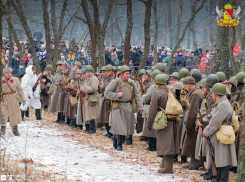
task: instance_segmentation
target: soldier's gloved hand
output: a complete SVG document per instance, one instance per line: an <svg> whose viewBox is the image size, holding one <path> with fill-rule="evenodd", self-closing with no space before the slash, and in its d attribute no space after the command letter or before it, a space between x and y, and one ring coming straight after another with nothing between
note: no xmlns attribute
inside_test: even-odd
<svg viewBox="0 0 245 182"><path fill-rule="evenodd" d="M22 104L24 107L26 103L26 101L23 101Z"/></svg>
<svg viewBox="0 0 245 182"><path fill-rule="evenodd" d="M32 90L34 93L36 89L32 88Z"/></svg>

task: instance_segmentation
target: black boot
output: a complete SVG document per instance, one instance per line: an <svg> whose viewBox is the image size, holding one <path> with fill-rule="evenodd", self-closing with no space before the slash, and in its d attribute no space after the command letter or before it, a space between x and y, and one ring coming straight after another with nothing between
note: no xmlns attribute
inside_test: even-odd
<svg viewBox="0 0 245 182"><path fill-rule="evenodd" d="M148 141L148 137L142 136L140 137L140 141Z"/></svg>
<svg viewBox="0 0 245 182"><path fill-rule="evenodd" d="M60 122L62 113L60 112L58 112L57 115L57 120L54 122Z"/></svg>
<svg viewBox="0 0 245 182"><path fill-rule="evenodd" d="M113 146L116 150L118 146L117 143L117 136L115 135L112 136L113 144Z"/></svg>
<svg viewBox="0 0 245 182"><path fill-rule="evenodd" d="M156 146L155 141L156 141L155 138L151 137L148 137L148 141L149 147L144 150L153 151L155 151L155 144Z"/></svg>
<svg viewBox="0 0 245 182"><path fill-rule="evenodd" d="M105 126L107 133L105 136L108 138L111 138L112 136L113 135L109 132L111 128L111 126L109 126L109 123L105 123Z"/></svg>
<svg viewBox="0 0 245 182"><path fill-rule="evenodd" d="M29 106L25 112L25 116L28 117L29 117Z"/></svg>
<svg viewBox="0 0 245 182"><path fill-rule="evenodd" d="M67 118L66 122L67 121L66 123L69 127L71 123L71 121L69 117L68 116Z"/></svg>
<svg viewBox="0 0 245 182"><path fill-rule="evenodd" d="M41 109L35 109L36 113L36 119L38 120L42 120L41 115Z"/></svg>
<svg viewBox="0 0 245 182"><path fill-rule="evenodd" d="M85 129L84 133L88 133L89 131L89 124L85 124L86 130Z"/></svg>
<svg viewBox="0 0 245 182"><path fill-rule="evenodd" d="M76 123L76 119L72 119L74 120L71 120L70 128L71 126L71 128L75 128L77 126Z"/></svg>
<svg viewBox="0 0 245 182"><path fill-rule="evenodd" d="M174 154L176 155L173 155L173 163L179 162L178 161L178 154Z"/></svg>
<svg viewBox="0 0 245 182"><path fill-rule="evenodd" d="M26 121L24 119L24 115L25 113L23 112L26 112L21 110L21 113L22 121Z"/></svg>
<svg viewBox="0 0 245 182"><path fill-rule="evenodd" d="M62 112L61 114L61 118L59 122L61 124L63 124L65 121L65 114L64 116Z"/></svg>
<svg viewBox="0 0 245 182"><path fill-rule="evenodd" d="M181 155L181 164L186 163L187 163L187 156L183 155Z"/></svg>
<svg viewBox="0 0 245 182"><path fill-rule="evenodd" d="M89 128L89 132L87 133L92 134L96 133L95 124L95 120L90 120Z"/></svg>
<svg viewBox="0 0 245 182"><path fill-rule="evenodd" d="M213 172L211 169L208 174L204 175L203 178L205 180L212 180L217 178L217 176L213 176Z"/></svg>
<svg viewBox="0 0 245 182"><path fill-rule="evenodd" d="M132 135L129 135L128 139L127 137L127 143L126 141L125 145L132 145L133 141L132 143Z"/></svg>
<svg viewBox="0 0 245 182"><path fill-rule="evenodd" d="M77 127L78 129L83 130L83 125L77 125Z"/></svg>
<svg viewBox="0 0 245 182"><path fill-rule="evenodd" d="M118 145L117 150L122 150L122 135L116 135L117 139L117 147Z"/></svg>

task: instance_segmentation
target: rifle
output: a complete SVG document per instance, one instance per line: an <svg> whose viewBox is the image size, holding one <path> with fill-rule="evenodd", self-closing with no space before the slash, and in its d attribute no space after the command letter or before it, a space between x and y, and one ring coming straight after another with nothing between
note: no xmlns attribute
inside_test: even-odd
<svg viewBox="0 0 245 182"><path fill-rule="evenodd" d="M83 106L82 108L83 104L83 94L84 96L83 91L80 90L80 98L81 112L81 120L83 123ZM80 89L79 84L78 85L78 89Z"/></svg>
<svg viewBox="0 0 245 182"><path fill-rule="evenodd" d="M213 148L209 137L206 137L208 147L210 155L211 155L212 165L213 176L217 176L217 170L214 160L214 150ZM199 122L200 122L202 126L201 127L201 128L203 132L205 128L203 119L201 115L201 113L199 107L198 108L199 118ZM198 105L197 102L196 104Z"/></svg>
<svg viewBox="0 0 245 182"><path fill-rule="evenodd" d="M44 73L43 71L42 73L38 78L35 84L32 89L35 90L38 85L38 80L39 82L42 77Z"/></svg>
<svg viewBox="0 0 245 182"><path fill-rule="evenodd" d="M145 92L143 88L143 86L140 80L136 71L135 72L135 77L136 79L139 83L141 90L142 96Z"/></svg>

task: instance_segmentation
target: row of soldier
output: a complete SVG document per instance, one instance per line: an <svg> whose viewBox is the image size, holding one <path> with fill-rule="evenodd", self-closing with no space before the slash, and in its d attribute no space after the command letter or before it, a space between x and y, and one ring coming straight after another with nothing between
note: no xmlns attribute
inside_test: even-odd
<svg viewBox="0 0 245 182"><path fill-rule="evenodd" d="M52 75L53 66L47 65L45 72L37 77L34 65L26 68L26 73L21 81L21 88L18 79L11 76L12 69L8 68L4 69L2 101L1 105L4 117L1 122L1 135L5 134L6 121L9 121L15 135L19 135L17 124L22 121L18 117L21 111L22 120L24 120L24 115L30 105L34 106L37 119L41 119L40 109L42 107L52 113L57 113L57 123L64 124L82 129L85 124L85 133L92 134L96 132L96 124L104 124L107 132L106 136L112 139L114 148L122 151L122 144L133 145L133 132L142 133L141 139L148 141L149 146L146 150L157 151L158 157L163 157L158 173L173 173L173 162L178 162L178 156L180 153L181 163L187 163L183 167L192 170L204 167L202 160L206 160L207 173L203 174L203 179L211 179L215 181L228 181L230 166L236 167L239 141L239 130L236 134L236 142L229 144L224 144L219 142L216 137L216 133L222 125L228 125L233 113L232 102L238 102L239 106L238 110L241 117L243 98L245 73L241 72L227 81L224 73L220 72L206 76L201 74L199 70L193 69L190 73L186 68L181 69L179 73L175 72L170 76L165 73L165 66L162 62L157 64L149 70L139 70L134 79L130 76L131 71L129 67L123 66L116 69L111 65L101 68L99 76L94 73L93 67L87 65L83 71L79 62L75 62L72 71L69 64L58 61L56 65L56 73ZM182 106L184 112L179 115L167 115L167 126L162 129L155 130L152 126L158 111L162 109L165 110L168 98L167 86L172 85L171 91ZM206 139L208 137L212 148L213 154L208 151ZM217 176L212 169L212 157L218 170ZM20 110L16 109L16 102L21 102ZM190 163L187 162L187 156L190 156ZM143 110L147 117L142 116ZM200 117L205 123L199 122ZM15 109L10 108L14 103Z"/></svg>

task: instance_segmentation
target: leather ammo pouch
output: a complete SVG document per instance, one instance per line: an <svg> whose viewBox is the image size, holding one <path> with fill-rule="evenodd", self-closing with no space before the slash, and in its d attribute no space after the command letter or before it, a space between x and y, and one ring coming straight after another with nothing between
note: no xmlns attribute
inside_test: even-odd
<svg viewBox="0 0 245 182"><path fill-rule="evenodd" d="M117 109L119 107L119 103L117 101L113 100L112 101L112 107L113 109ZM116 89L118 85L120 93L121 91L121 86L120 82L118 78L116 78L117 82L117 84L115 88Z"/></svg>
<svg viewBox="0 0 245 182"><path fill-rule="evenodd" d="M78 104L78 100L76 96L74 97L75 96L71 96L70 101L72 106L77 106Z"/></svg>

